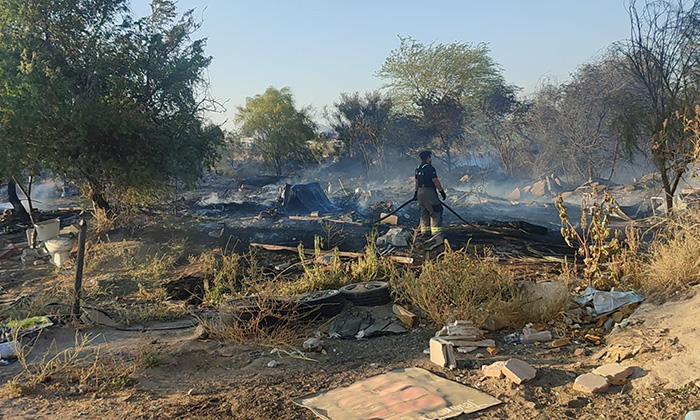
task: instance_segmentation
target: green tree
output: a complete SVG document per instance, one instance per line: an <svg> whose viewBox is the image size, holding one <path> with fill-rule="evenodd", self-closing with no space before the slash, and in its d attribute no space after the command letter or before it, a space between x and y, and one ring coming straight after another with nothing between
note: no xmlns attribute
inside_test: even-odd
<svg viewBox="0 0 700 420"><path fill-rule="evenodd" d="M432 43L425 45L409 37L399 37L400 45L398 49L392 50L376 75L388 81L385 87L389 88L399 107L408 114L418 113L427 129L433 133L434 139L449 169L454 165L452 151L464 138L464 125L474 120L478 115L480 101L497 86L504 84L500 68L489 55L489 48L484 44L473 45L462 41L448 44Z"/></svg>
<svg viewBox="0 0 700 420"><path fill-rule="evenodd" d="M273 166L277 175L281 175L285 163L291 159L306 159L310 156L307 142L315 137L315 126L309 116L310 109L304 108L298 111L295 107L293 96L288 87L277 89L270 87L262 94L246 99L246 105L237 107L238 113L235 120L240 127L241 134L252 139L252 151L262 158L265 162Z"/></svg>
<svg viewBox="0 0 700 420"><path fill-rule="evenodd" d="M385 149L387 141L387 132L392 122L393 101L388 97L384 97L377 90L362 95L358 92L352 94L342 93L339 101L334 103L334 107L327 117L333 130L337 133L338 139L342 141L346 149L351 156L357 154L362 155L366 173L369 173L370 169L375 162L379 163L380 168L385 169L386 158Z"/></svg>
<svg viewBox="0 0 700 420"><path fill-rule="evenodd" d="M204 72L211 60L204 52L205 41L191 41L191 35L199 26L190 10L178 18L173 1L153 0L151 15L134 21L128 13L128 3L123 0L0 0L0 52L9 59L3 61L0 73L3 84L9 85L0 103L10 103L2 112L2 121L9 135L5 140L11 149L20 144L25 147L16 154L30 156L36 163L65 179L83 183L96 207L109 210L112 202L142 202L153 198L177 180L191 185L217 157L217 148L223 137L221 130L205 122L204 113L213 102L207 94Z"/></svg>

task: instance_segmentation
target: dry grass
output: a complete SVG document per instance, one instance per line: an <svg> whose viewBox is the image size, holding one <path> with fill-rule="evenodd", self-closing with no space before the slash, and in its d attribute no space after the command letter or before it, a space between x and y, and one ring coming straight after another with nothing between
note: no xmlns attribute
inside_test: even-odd
<svg viewBox="0 0 700 420"><path fill-rule="evenodd" d="M307 260L304 251L303 246L300 244L298 248L300 263L303 269L302 273L295 281L279 284L278 293L285 295L292 295L305 292L332 289L337 289L347 284L351 283L351 278L348 274L346 268L346 264L342 262L336 250L331 256L323 256L322 251L322 238L316 235L315 240L314 258L311 261Z"/></svg>
<svg viewBox="0 0 700 420"><path fill-rule="evenodd" d="M303 269L302 275L296 280L282 286L278 291L282 294L294 294L320 290L337 289L350 283L370 281L387 281L395 275L396 269L394 263L378 254L376 247L376 233L368 235L364 253L357 261L345 263L340 259L336 249L333 255L322 255L322 238L318 236L315 239L315 258L311 261L306 261L302 245L299 246L299 256Z"/></svg>
<svg viewBox="0 0 700 420"><path fill-rule="evenodd" d="M55 387L68 387L79 390L81 393L93 391L102 392L122 388L133 385L135 381L133 377L135 366L126 360L121 360L113 354L106 354L95 344L96 336L76 333L74 346L58 351L53 344L43 356L32 359L31 354L34 348L30 346L24 346L18 350L18 362L22 367L22 371L5 385L5 391L12 395L26 395L42 387L50 386Z"/></svg>
<svg viewBox="0 0 700 420"><path fill-rule="evenodd" d="M142 342L138 349L138 352L136 358L136 364L141 367L146 368L151 368L159 366L163 364L162 354L156 345L146 342Z"/></svg>
<svg viewBox="0 0 700 420"><path fill-rule="evenodd" d="M272 285L268 277L252 252L246 255L241 255L220 249L216 249L206 252L196 257L190 257L190 263L201 267L204 277L204 290L203 303L209 306L216 307L226 300L241 296L263 293Z"/></svg>
<svg viewBox="0 0 700 420"><path fill-rule="evenodd" d="M230 311L231 315L230 319L214 322L201 319L199 321L208 329L210 337L220 338L238 343L251 343L283 347L298 341L303 337L302 331L306 324L300 321L301 315L295 311L293 303L281 304L274 294L258 294L252 309L244 313L236 311Z"/></svg>
<svg viewBox="0 0 700 420"><path fill-rule="evenodd" d="M656 237L650 245L648 254L640 266L640 274L635 278L637 287L646 294L656 298L662 298L666 297L700 283L700 210L691 210L686 213L677 215L676 219L669 219L666 226Z"/></svg>
<svg viewBox="0 0 700 420"><path fill-rule="evenodd" d="M422 309L430 319L441 325L460 319L468 319L480 324L491 315L516 319L521 317L522 298L519 290L511 275L498 267L495 262L488 259L488 255L481 257L470 256L464 250L454 251L448 248L438 259L426 261L419 273L405 272L395 276L392 280L393 288L397 300L411 303Z"/></svg>
<svg viewBox="0 0 700 420"><path fill-rule="evenodd" d="M44 290L28 296L22 299L14 305L3 310L0 314L0 318L6 321L13 320L19 320L36 316L51 315L58 313L61 308L60 306L47 306L52 303L63 303L72 302L73 290L67 283L59 283Z"/></svg>
<svg viewBox="0 0 700 420"><path fill-rule="evenodd" d="M117 319L123 326L144 325L153 322L165 322L180 319L187 315L186 311L178 306L173 305L169 305L162 301L156 301L152 302L130 302L122 304L115 304L108 308L115 313Z"/></svg>

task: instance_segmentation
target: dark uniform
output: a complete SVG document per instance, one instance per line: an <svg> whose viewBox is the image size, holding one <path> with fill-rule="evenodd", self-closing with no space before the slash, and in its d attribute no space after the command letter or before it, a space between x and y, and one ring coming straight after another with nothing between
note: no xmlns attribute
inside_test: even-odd
<svg viewBox="0 0 700 420"><path fill-rule="evenodd" d="M420 225L422 234L430 234L434 235L442 232L442 224L443 208L438 196L437 190L433 180L438 177L435 168L429 163L422 163L415 171L415 177L418 186L417 195L417 199L420 211Z"/></svg>

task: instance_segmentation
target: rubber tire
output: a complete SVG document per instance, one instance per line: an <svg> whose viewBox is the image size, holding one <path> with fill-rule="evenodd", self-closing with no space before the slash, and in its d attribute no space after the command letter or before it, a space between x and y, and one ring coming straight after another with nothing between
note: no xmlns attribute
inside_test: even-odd
<svg viewBox="0 0 700 420"><path fill-rule="evenodd" d="M360 306L377 306L385 304L391 301L390 292L390 287L389 283L381 281L370 281L350 284L342 287L340 290L344 297L355 305Z"/></svg>
<svg viewBox="0 0 700 420"><path fill-rule="evenodd" d="M296 299L299 303L301 307L307 307L309 311L305 313L305 318L310 319L321 317L332 317L338 314L343 310L345 298L343 294L341 294L339 290L321 290L323 291L312 292L300 295Z"/></svg>

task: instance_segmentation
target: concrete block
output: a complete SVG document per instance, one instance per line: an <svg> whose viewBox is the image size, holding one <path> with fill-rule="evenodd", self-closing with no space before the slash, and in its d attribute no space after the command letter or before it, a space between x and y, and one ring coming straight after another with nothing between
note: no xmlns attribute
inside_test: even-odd
<svg viewBox="0 0 700 420"><path fill-rule="evenodd" d="M435 337L430 339L430 361L442 367L447 367L448 369L452 369L456 368L456 360L454 354L454 346L450 342Z"/></svg>
<svg viewBox="0 0 700 420"><path fill-rule="evenodd" d="M609 382L605 377L591 373L587 373L577 377L574 383L573 388L575 390L587 393L603 393L607 391L609 387Z"/></svg>
<svg viewBox="0 0 700 420"><path fill-rule="evenodd" d="M627 379L633 372L634 368L630 366L623 366L618 363L610 363L601 366L593 370L592 373L601 376L606 377L610 384L615 385L621 385L625 383Z"/></svg>
<svg viewBox="0 0 700 420"><path fill-rule="evenodd" d="M503 368L506 362L500 361L495 362L489 365L483 365L481 368L482 373L487 377L504 378Z"/></svg>
<svg viewBox="0 0 700 420"><path fill-rule="evenodd" d="M511 379L514 383L519 384L530 381L536 377L537 370L522 360L516 359L510 359L504 363L503 373L507 378Z"/></svg>

